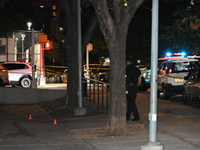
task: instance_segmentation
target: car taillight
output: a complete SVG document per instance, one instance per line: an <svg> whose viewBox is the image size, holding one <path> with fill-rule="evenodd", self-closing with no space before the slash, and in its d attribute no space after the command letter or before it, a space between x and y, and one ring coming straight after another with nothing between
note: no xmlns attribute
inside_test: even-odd
<svg viewBox="0 0 200 150"><path fill-rule="evenodd" d="M172 64L170 64L166 72L167 73L172 73L173 72L173 68Z"/></svg>

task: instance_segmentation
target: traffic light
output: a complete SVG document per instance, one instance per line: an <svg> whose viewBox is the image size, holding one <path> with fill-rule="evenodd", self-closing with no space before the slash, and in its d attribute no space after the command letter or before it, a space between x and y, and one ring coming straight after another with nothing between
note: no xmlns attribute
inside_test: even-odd
<svg viewBox="0 0 200 150"><path fill-rule="evenodd" d="M89 52L93 50L93 44L89 43L88 42L87 49Z"/></svg>
<svg viewBox="0 0 200 150"><path fill-rule="evenodd" d="M49 50L53 48L52 45L52 41L48 40L45 42L44 50Z"/></svg>

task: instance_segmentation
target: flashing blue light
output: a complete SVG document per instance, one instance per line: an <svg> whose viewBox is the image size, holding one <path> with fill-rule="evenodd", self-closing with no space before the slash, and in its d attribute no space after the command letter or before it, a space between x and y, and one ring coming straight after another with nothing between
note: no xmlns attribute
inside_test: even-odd
<svg viewBox="0 0 200 150"><path fill-rule="evenodd" d="M186 56L186 53L184 52L179 53L181 52L174 53L168 52L166 53L166 57L181 57L179 56L184 57Z"/></svg>
<svg viewBox="0 0 200 150"><path fill-rule="evenodd" d="M185 52L181 52L181 56L186 56L186 53Z"/></svg>
<svg viewBox="0 0 200 150"><path fill-rule="evenodd" d="M170 57L172 54L173 53L167 52L166 55L168 57Z"/></svg>

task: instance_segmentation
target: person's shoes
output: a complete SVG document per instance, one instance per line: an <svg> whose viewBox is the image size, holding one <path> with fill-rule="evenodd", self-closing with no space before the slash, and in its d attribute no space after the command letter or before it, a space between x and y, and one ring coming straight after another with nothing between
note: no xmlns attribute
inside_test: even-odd
<svg viewBox="0 0 200 150"><path fill-rule="evenodd" d="M131 119L131 121L140 121L140 118L133 118L135 119Z"/></svg>

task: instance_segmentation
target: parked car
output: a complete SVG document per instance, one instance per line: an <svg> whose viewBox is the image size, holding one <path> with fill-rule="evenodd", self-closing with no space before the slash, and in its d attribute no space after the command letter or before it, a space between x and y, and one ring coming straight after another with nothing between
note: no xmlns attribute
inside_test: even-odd
<svg viewBox="0 0 200 150"><path fill-rule="evenodd" d="M95 80L99 80L100 82L100 76L103 80L103 78L106 78L106 74L108 74L109 70L109 66L100 66L100 67L93 70L92 71L90 74L90 78Z"/></svg>
<svg viewBox="0 0 200 150"><path fill-rule="evenodd" d="M171 93L176 93L181 94L183 89L183 84L187 81L183 78L188 75L189 72L194 70L199 67L199 64L197 59L180 59L178 60L172 60L164 61L160 66L158 72L158 77L157 81L158 85L158 97L160 92L163 92L163 98L165 99L169 99L171 95Z"/></svg>
<svg viewBox="0 0 200 150"><path fill-rule="evenodd" d="M2 87L6 85L10 84L8 77L8 70L4 67L2 62L0 62L0 87Z"/></svg>
<svg viewBox="0 0 200 150"><path fill-rule="evenodd" d="M199 68L193 72L191 72L187 77L183 78L188 81L184 83L183 88L182 97L183 103L187 103L187 102L192 100L196 100L200 102L200 68Z"/></svg>
<svg viewBox="0 0 200 150"><path fill-rule="evenodd" d="M8 74L10 83L12 86L21 86L23 88L30 88L31 84L32 76L32 68L31 63L24 62L20 62L15 61L11 62L3 62L3 66L8 70Z"/></svg>
<svg viewBox="0 0 200 150"><path fill-rule="evenodd" d="M103 82L108 83L108 72L104 73L103 73L99 75L99 81Z"/></svg>
<svg viewBox="0 0 200 150"><path fill-rule="evenodd" d="M65 70L62 69L57 71L56 72L56 73L51 72L47 72L45 73L46 75L46 82L49 83L67 83L67 78L68 74L67 73L68 69L63 69Z"/></svg>

